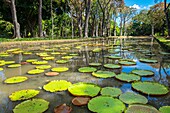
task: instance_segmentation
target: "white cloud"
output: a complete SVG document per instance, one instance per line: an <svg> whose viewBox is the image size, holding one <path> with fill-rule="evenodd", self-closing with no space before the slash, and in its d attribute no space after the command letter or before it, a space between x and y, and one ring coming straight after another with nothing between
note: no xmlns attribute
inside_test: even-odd
<svg viewBox="0 0 170 113"><path fill-rule="evenodd" d="M139 5L135 4L133 6L129 6L132 8L141 9L141 7Z"/></svg>

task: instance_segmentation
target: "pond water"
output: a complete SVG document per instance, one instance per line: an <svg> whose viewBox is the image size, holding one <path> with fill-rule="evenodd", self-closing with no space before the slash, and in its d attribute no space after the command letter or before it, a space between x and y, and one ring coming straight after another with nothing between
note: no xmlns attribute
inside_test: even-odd
<svg viewBox="0 0 170 113"><path fill-rule="evenodd" d="M26 46L20 45L0 48L0 53L5 52L9 49L19 48L24 51L31 52L33 53L30 55L25 55L21 53L18 54L10 52L8 57L0 57L0 60L10 61L13 60L17 63L21 63L26 61L28 59L35 59L42 60L42 57L37 56L36 53L42 53L46 52L49 56L53 56L56 58L53 60L49 60L48 62L52 67L65 66L69 68L69 71L60 73L58 76L50 77L44 75L44 73L35 75L30 75L26 73L30 70L35 69L36 65L33 65L29 63L17 68L8 68L7 65L1 67L5 70L0 71L0 113L12 113L12 109L18 104L23 101L19 101L13 102L7 97L13 92L24 89L35 89L40 90L40 94L33 98L41 98L46 100L50 102L49 109L44 113L52 113L54 108L59 105L65 103L73 108L72 113L88 113L92 112L88 110L87 106L78 107L72 104L71 101L74 97L67 91L51 93L43 90L42 87L50 81L55 80L65 80L69 81L73 83L82 82L94 83L102 87L116 87L121 89L123 93L128 91L138 93L140 93L132 89L131 84L132 83L122 82L114 78L106 78L108 79L97 78L91 75L91 73L82 73L78 72L78 68L88 66L88 64L93 62L98 63L104 64L96 69L101 70L106 70L113 71L117 74L123 72L130 73L134 69L144 69L153 71L155 73L154 76L148 77L142 77L140 81L151 81L158 82L168 87L170 86L170 56L160 54L161 49L159 45L156 41L151 38L129 39L131 38L122 39L108 38L101 40L95 39L92 41L67 43L63 44L58 43L54 44L42 44L24 45ZM107 56L116 54L120 56L124 59L130 59L136 62L136 65L130 66L124 66L120 69L108 69L102 66L108 63L118 63L118 60L107 59ZM170 105L170 94L162 96L154 96L146 95L142 94L149 100L148 104L153 106L159 109L161 106ZM6 84L2 81L10 77L19 75L26 76L30 79L24 82L16 84ZM62 59L63 56L67 56L74 53L74 54L79 54L70 59L68 63L64 64L57 64L56 61ZM154 59L158 60L158 63L143 63L138 60L141 58ZM97 52L91 52L96 48L101 48L101 51ZM63 54L57 55L50 55L54 52L59 52ZM49 73L50 68L44 71Z"/></svg>

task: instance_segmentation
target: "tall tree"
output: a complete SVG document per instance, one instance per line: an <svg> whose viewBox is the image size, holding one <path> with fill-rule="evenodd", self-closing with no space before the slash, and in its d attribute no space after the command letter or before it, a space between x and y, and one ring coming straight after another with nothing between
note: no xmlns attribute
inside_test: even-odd
<svg viewBox="0 0 170 113"><path fill-rule="evenodd" d="M42 24L42 0L39 0L39 4L38 17L38 26L39 30L38 31L38 35L39 37L43 37Z"/></svg>

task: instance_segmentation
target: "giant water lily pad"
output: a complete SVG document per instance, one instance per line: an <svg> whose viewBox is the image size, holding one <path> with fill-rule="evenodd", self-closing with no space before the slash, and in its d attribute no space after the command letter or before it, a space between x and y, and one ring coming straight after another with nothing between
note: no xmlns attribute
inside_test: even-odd
<svg viewBox="0 0 170 113"><path fill-rule="evenodd" d="M14 61L5 61L5 63L4 61L5 65L14 64L16 62Z"/></svg>
<svg viewBox="0 0 170 113"><path fill-rule="evenodd" d="M52 68L51 71L58 72L64 72L69 70L69 68L65 67L54 67L56 68Z"/></svg>
<svg viewBox="0 0 170 113"><path fill-rule="evenodd" d="M120 95L122 92L119 88L109 87L104 87L103 89L102 87L101 94L101 95L106 96L116 97Z"/></svg>
<svg viewBox="0 0 170 113"><path fill-rule="evenodd" d="M36 66L36 70L37 69L43 70L51 68L51 65L39 65L41 66Z"/></svg>
<svg viewBox="0 0 170 113"><path fill-rule="evenodd" d="M149 105L135 104L131 105L129 105L129 106L125 112L126 113L160 113L157 109Z"/></svg>
<svg viewBox="0 0 170 113"><path fill-rule="evenodd" d="M38 61L37 59L27 59L26 62L30 63Z"/></svg>
<svg viewBox="0 0 170 113"><path fill-rule="evenodd" d="M97 52L95 53L100 52L101 52L102 49L100 48L96 48L91 51L93 52Z"/></svg>
<svg viewBox="0 0 170 113"><path fill-rule="evenodd" d="M94 84L89 83L85 83L79 82L80 83L76 83L72 85L68 88L68 90L72 95L77 96L88 96L93 97L97 95L98 95L99 92L101 88L98 86Z"/></svg>
<svg viewBox="0 0 170 113"><path fill-rule="evenodd" d="M122 73L120 74L119 74L116 76L114 76L118 79L122 81L128 82L139 81L140 79L140 77L134 74Z"/></svg>
<svg viewBox="0 0 170 113"><path fill-rule="evenodd" d="M32 63L32 64L39 65L43 65L48 64L48 61L35 61L33 62Z"/></svg>
<svg viewBox="0 0 170 113"><path fill-rule="evenodd" d="M62 59L64 59L68 60L74 57L72 56L63 56Z"/></svg>
<svg viewBox="0 0 170 113"><path fill-rule="evenodd" d="M56 57L49 56L48 57L44 57L41 59L46 60L54 60L55 58Z"/></svg>
<svg viewBox="0 0 170 113"><path fill-rule="evenodd" d="M0 62L0 66L4 66L6 64L2 62L3 63Z"/></svg>
<svg viewBox="0 0 170 113"><path fill-rule="evenodd" d="M57 60L56 63L60 64L64 64L69 62L69 60Z"/></svg>
<svg viewBox="0 0 170 113"><path fill-rule="evenodd" d="M123 57L119 56L115 56L117 55L113 56L109 56L106 58L113 59L121 59Z"/></svg>
<svg viewBox="0 0 170 113"><path fill-rule="evenodd" d="M92 74L93 76L101 78L108 78L116 76L117 75L113 72L108 71L104 71L98 70L100 71L94 72Z"/></svg>
<svg viewBox="0 0 170 113"><path fill-rule="evenodd" d="M120 69L122 67L120 65L114 64L105 64L104 67L112 69Z"/></svg>
<svg viewBox="0 0 170 113"><path fill-rule="evenodd" d="M154 72L147 70L140 70L136 69L131 72L140 76L150 76L154 75Z"/></svg>
<svg viewBox="0 0 170 113"><path fill-rule="evenodd" d="M96 97L90 100L88 104L88 109L93 112L100 113L122 113L124 111L125 107L125 105L120 100L112 98L113 97L102 96L98 96L100 97Z"/></svg>
<svg viewBox="0 0 170 113"><path fill-rule="evenodd" d="M29 71L26 73L34 75L35 74L39 74L44 72L44 70L36 69L34 69Z"/></svg>
<svg viewBox="0 0 170 113"><path fill-rule="evenodd" d="M132 87L136 90L143 93L151 95L163 95L168 93L169 92L168 88L161 84L154 82L134 82L136 83L132 83Z"/></svg>
<svg viewBox="0 0 170 113"><path fill-rule="evenodd" d="M131 92L127 92L122 94L119 96L119 98L120 100L127 104L132 104L136 103L145 104L148 102L147 98L139 94L136 94Z"/></svg>
<svg viewBox="0 0 170 113"><path fill-rule="evenodd" d="M79 72L83 72L83 73L87 72L87 73L96 71L97 69L93 67L82 67L78 69Z"/></svg>
<svg viewBox="0 0 170 113"><path fill-rule="evenodd" d="M146 59L142 58L138 60L145 63L157 63L159 61L152 59Z"/></svg>
<svg viewBox="0 0 170 113"><path fill-rule="evenodd" d="M13 110L14 113L42 113L47 110L49 106L49 102L45 100L41 99L31 99L33 100L28 100L21 103L16 106L15 107Z"/></svg>
<svg viewBox="0 0 170 113"><path fill-rule="evenodd" d="M43 86L43 89L50 92L54 92L67 90L68 88L72 83L65 80L54 80L52 81L47 84Z"/></svg>
<svg viewBox="0 0 170 113"><path fill-rule="evenodd" d="M56 76L60 74L57 72L48 72L44 74L47 76Z"/></svg>
<svg viewBox="0 0 170 113"><path fill-rule="evenodd" d="M40 91L31 89L27 89L29 90L23 90L17 91L11 94L9 97L11 100L12 101L22 100L29 99L33 97L34 97L39 94Z"/></svg>
<svg viewBox="0 0 170 113"><path fill-rule="evenodd" d="M89 63L89 66L95 66L93 67L101 66L103 64L99 63Z"/></svg>
<svg viewBox="0 0 170 113"><path fill-rule="evenodd" d="M170 113L170 106L163 106L159 108L159 111L162 113Z"/></svg>
<svg viewBox="0 0 170 113"><path fill-rule="evenodd" d="M22 67L21 66L21 64L12 64L7 66L10 68Z"/></svg>
<svg viewBox="0 0 170 113"><path fill-rule="evenodd" d="M119 64L127 66L136 65L136 62L132 60L128 59L123 59L119 61Z"/></svg>
<svg viewBox="0 0 170 113"><path fill-rule="evenodd" d="M24 76L14 76L16 77L12 77L5 80L4 83L10 84L23 82L27 80L28 78Z"/></svg>
<svg viewBox="0 0 170 113"><path fill-rule="evenodd" d="M3 71L3 68L0 68L0 71Z"/></svg>

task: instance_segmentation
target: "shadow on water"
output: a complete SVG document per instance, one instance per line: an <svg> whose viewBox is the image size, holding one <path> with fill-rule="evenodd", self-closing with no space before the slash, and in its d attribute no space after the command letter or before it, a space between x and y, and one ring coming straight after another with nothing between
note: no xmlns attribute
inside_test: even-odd
<svg viewBox="0 0 170 113"><path fill-rule="evenodd" d="M12 113L12 109L18 104L23 101L11 102L8 97L11 93L19 90L26 89L35 89L40 90L40 94L35 97L38 98L42 98L50 102L50 108L44 113L52 113L55 106L65 103L73 108L73 113L90 113L86 106L79 107L72 105L71 101L74 97L67 91L52 93L44 91L42 87L44 85L50 81L55 80L65 80L69 81L73 83L82 82L88 82L97 84L102 87L115 87L119 88L124 92L134 92L138 93L131 88L131 83L127 83L119 81L115 78L111 78L105 79L93 77L90 73L80 73L77 71L79 67L88 66L90 62L98 63L102 63L102 66L101 66L96 69L101 70L106 70L113 71L117 74L123 72L129 73L135 69L144 69L154 71L155 75L151 77L142 77L141 81L153 81L161 83L169 87L170 81L170 69L169 56L164 56L158 53L161 50L158 44L152 38L146 39L107 39L100 40L94 39L94 41L77 43L63 44L60 45L59 43L51 45L52 44L36 45L32 45L21 47L21 45L17 46L24 51L29 51L33 53L32 55L24 55L20 53L15 55L11 54L11 56L6 58L0 56L0 60L13 60L17 63L25 62L28 59L34 59L43 60L35 54L40 53L46 52L50 55L50 52L58 52L63 53L67 52L67 55L71 53L79 54L68 61L70 62L66 64L58 64L54 61L61 59L61 57L66 55L59 54L61 55L54 55L55 59L47 62L53 67L62 66L70 67L68 72L59 73L59 76L49 77L43 75L45 74L31 75L26 74L28 71L35 68L35 65L27 64L23 65L19 68L9 68L4 65L4 71L0 71L0 113ZM115 55L121 56L124 59L130 59L136 62L138 65L130 66L124 66L120 69L106 69L103 65L109 63L113 63L117 64L118 60L107 59L107 56L113 56ZM154 107L158 108L165 105L170 105L170 94L158 97L144 95L149 99L149 104L154 106ZM10 85L2 83L5 79L17 75L24 75L30 78L26 82ZM148 58L157 59L158 63L151 64L139 62L139 58ZM101 52L93 52L92 50L96 48L101 48ZM49 69L44 72L51 71ZM15 46L11 48L16 48ZM50 51L50 47L52 50ZM4 50L1 51L4 52Z"/></svg>

